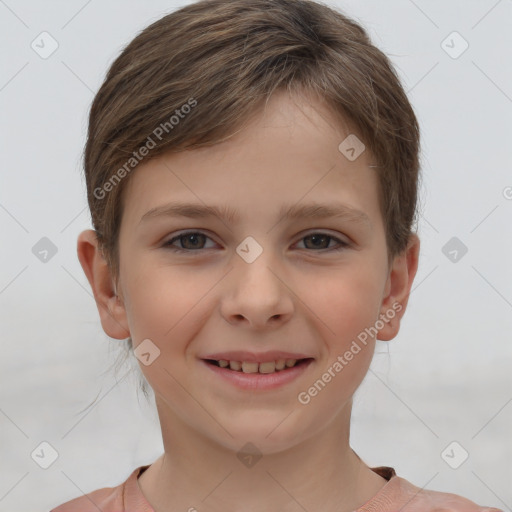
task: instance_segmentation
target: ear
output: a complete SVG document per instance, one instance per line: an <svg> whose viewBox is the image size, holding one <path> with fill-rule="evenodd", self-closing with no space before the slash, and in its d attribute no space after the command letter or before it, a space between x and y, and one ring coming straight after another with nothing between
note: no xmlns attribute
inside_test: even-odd
<svg viewBox="0 0 512 512"><path fill-rule="evenodd" d="M394 338L399 332L401 319L405 312L407 305L413 281L417 272L419 256L420 242L419 237L414 233L410 238L407 248L400 254L395 257L391 266L385 288L384 297L381 305L380 318L384 323L384 327L380 329L376 339L388 341Z"/></svg>
<svg viewBox="0 0 512 512"><path fill-rule="evenodd" d="M99 248L95 230L85 230L78 236L77 247L77 252L79 260L89 282L98 308L103 329L109 337L117 339L124 339L130 336L124 304L115 293L114 288L114 282L107 264Z"/></svg>

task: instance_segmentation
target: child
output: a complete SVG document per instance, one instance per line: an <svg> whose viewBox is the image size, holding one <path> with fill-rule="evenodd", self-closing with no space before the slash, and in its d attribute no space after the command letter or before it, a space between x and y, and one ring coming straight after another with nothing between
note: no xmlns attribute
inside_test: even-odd
<svg viewBox="0 0 512 512"><path fill-rule="evenodd" d="M154 394L166 452L152 464L136 468L121 486L97 490L54 508L53 512L299 511L344 512L482 511L490 510L460 496L419 488L397 474L391 466L369 468L349 446L352 398L371 364L376 339L388 341L397 335L418 265L419 239L414 231L419 167L419 130L413 110L387 57L371 44L363 28L339 12L309 0L209 0L188 5L152 24L139 34L114 62L92 105L84 163L93 227L78 236L78 256L94 293L104 331L112 338L127 339Z"/></svg>

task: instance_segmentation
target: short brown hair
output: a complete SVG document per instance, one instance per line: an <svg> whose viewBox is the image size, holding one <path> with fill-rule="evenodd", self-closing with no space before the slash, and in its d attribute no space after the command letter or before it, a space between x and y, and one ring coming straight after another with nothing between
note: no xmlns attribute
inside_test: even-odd
<svg viewBox="0 0 512 512"><path fill-rule="evenodd" d="M89 206L100 249L105 257L116 282L119 276L118 240L123 210L123 192L132 171L140 162L167 152L175 152L218 143L234 135L258 112L274 92L284 90L294 94L309 93L325 102L340 123L351 126L372 154L378 175L380 210L384 221L389 262L406 248L416 219L419 170L419 129L416 117L389 59L373 45L362 27L338 11L312 0L200 0L163 17L146 28L131 41L113 63L91 106L87 141L84 152L84 166ZM139 368L139 386L148 399L147 383ZM123 347L125 361L131 351L133 341L129 338ZM118 359L116 372L124 361Z"/></svg>
<svg viewBox="0 0 512 512"><path fill-rule="evenodd" d="M146 160L166 152L173 152L218 143L238 131L276 90L313 93L327 102L336 117L351 124L378 164L380 210L384 221L389 260L406 248L417 213L417 196L419 172L419 128L415 115L393 67L387 56L374 46L363 28L340 12L312 0L200 0L167 15L148 26L131 41L113 63L91 106L87 140L84 152L84 166L89 206L99 245L116 281L119 268L118 238L123 209L122 192L129 178L130 167L135 168L139 160L133 154L155 139L155 130L160 127L158 143L144 156Z"/></svg>

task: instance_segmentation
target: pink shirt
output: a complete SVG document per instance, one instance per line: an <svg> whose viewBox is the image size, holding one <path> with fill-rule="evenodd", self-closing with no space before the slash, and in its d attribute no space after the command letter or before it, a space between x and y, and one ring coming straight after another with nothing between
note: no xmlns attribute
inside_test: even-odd
<svg viewBox="0 0 512 512"><path fill-rule="evenodd" d="M354 512L420 512L436 511L485 512L504 512L499 509L482 507L467 499L454 494L428 490L423 490L415 486L406 480L396 475L395 470L390 467L383 466L370 469L389 481L371 499ZM130 475L126 481L116 487L99 489L88 494L71 500L51 510L50 512L103 512L155 512L142 493L138 484L138 478L150 465L137 467Z"/></svg>

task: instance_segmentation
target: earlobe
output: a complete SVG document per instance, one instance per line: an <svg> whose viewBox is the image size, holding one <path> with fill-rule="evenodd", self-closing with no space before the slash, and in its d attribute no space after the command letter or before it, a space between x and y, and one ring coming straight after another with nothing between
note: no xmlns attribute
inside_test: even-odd
<svg viewBox="0 0 512 512"><path fill-rule="evenodd" d="M382 302L380 317L384 322L384 327L380 329L376 339L387 341L392 339L398 334L400 327L400 322L405 312L414 279L417 271L419 258L420 240L416 234L412 234L407 247L401 254L396 256L393 262L385 287L385 296Z"/></svg>
<svg viewBox="0 0 512 512"><path fill-rule="evenodd" d="M111 274L106 261L99 248L95 230L85 230L78 236L77 245L77 250L78 258L91 287L98 309L102 326L105 332L109 337L117 339L124 339L130 336L126 315L126 311L123 304L119 299L117 295Z"/></svg>

